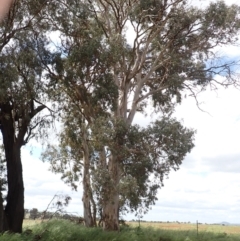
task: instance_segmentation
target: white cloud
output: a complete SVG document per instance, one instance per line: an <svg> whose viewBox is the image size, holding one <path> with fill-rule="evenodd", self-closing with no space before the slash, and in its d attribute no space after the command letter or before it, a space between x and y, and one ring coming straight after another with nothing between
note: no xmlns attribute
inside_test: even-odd
<svg viewBox="0 0 240 241"><path fill-rule="evenodd" d="M191 153L185 159L179 171L170 173L169 179L165 180L165 185L159 192L157 206L143 218L150 220L181 221L189 221L193 222L198 219L201 222L206 222L211 223L224 221L228 221L234 223L240 223L239 215L240 213L240 194L238 191L240 187L240 152L239 148L240 138L240 121L239 123L240 110L237 103L240 103L240 91L233 88L221 89L217 93L207 91L199 96L199 99L202 103L201 108L208 112L208 114L199 110L194 102L194 99L187 98L177 110L175 115L182 120L185 126L192 127L197 130L195 147ZM158 209L159 215L155 216Z"/></svg>
<svg viewBox="0 0 240 241"><path fill-rule="evenodd" d="M191 0L188 2L192 5L202 8L204 8L208 6L210 2L214 3L218 1L219 0ZM239 1L237 0L226 0L226 2L225 0L226 4L230 5L233 4L239 4Z"/></svg>
<svg viewBox="0 0 240 241"><path fill-rule="evenodd" d="M209 223L220 222L226 220L235 223L239 222L239 214L240 210L239 205L240 199L240 195L235 192L239 189L240 182L238 174L233 175L222 173L207 173L202 174L200 168L199 172L189 172L189 169L182 168L180 171L170 174L170 178L165 181L165 185L159 193L158 198L159 199L156 205L151 212L147 215L150 220L175 221L177 220L184 222L199 220L201 222L205 222ZM160 217L155 215L159 213Z"/></svg>

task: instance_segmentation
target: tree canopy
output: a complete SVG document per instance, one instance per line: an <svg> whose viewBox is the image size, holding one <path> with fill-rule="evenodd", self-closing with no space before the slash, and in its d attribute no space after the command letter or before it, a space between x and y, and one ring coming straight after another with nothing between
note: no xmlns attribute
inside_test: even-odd
<svg viewBox="0 0 240 241"><path fill-rule="evenodd" d="M5 229L21 233L24 207L24 191L20 150L31 138L40 136L51 121L49 118L53 112L57 114L62 127L59 137L59 146L48 145L42 159L49 161L53 172L62 173L62 179L76 189L81 179L83 187L83 195L84 217L86 226L95 226L97 213L105 230L119 230L119 215L125 212L136 212L140 209L147 210L156 201L158 189L163 186L165 177L173 170L178 170L184 159L194 146L194 131L183 126L181 122L172 117L175 109L189 93L197 100L197 94L210 86L215 89L219 86L239 85L238 75L234 72L237 62L230 61L216 52L216 47L236 44L240 26L240 7L236 5L227 5L222 1L215 2L203 9L198 9L185 0L110 0L78 0L26 1L15 0L8 14L1 23L0 34L0 126L7 165L8 193L7 197ZM135 123L137 112L148 115L150 107L159 118L145 127ZM53 111L48 107L46 103L51 103Z"/></svg>
<svg viewBox="0 0 240 241"><path fill-rule="evenodd" d="M63 173L63 177L72 183L75 169L77 173L82 173L84 192L83 196L84 208L89 210L85 213L85 218L94 216L97 206L105 229L114 230L118 229L118 218L121 211L134 211L143 206L147 207L155 202L157 190L163 185L163 179L172 169L177 170L188 152L193 148L194 131L183 127L181 123L171 117L176 105L180 104L185 95L189 93L197 99L197 93L209 87L238 85L238 78L234 71L235 62L227 61L216 53L216 46L221 46L234 44L240 27L239 6L235 5L228 6L222 1L211 3L206 9L199 9L184 0L140 1L117 0L109 1L96 0L88 1L62 1L52 1L48 8L52 31L58 34L60 41L58 41L52 55L52 65L46 67L54 92L53 99L62 98L59 106L64 114L60 148L53 147L47 151L43 157L52 161L54 171ZM150 105L161 118L144 128L132 123L137 112L147 113ZM89 226L95 222L89 220Z"/></svg>

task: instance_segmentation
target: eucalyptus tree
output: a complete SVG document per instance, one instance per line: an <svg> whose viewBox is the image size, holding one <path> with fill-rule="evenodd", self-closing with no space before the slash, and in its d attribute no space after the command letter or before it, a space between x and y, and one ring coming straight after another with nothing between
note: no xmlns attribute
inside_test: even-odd
<svg viewBox="0 0 240 241"><path fill-rule="evenodd" d="M48 6L48 20L51 25L51 30L60 36L60 41L56 40L53 42L56 52L53 52L51 65L46 64L45 67L48 73L50 81L49 92L52 99L59 102L58 108L63 126L63 132L60 137L61 146L59 150L49 147L43 156L45 160L50 159L53 172L63 172L63 178L66 182L71 184L73 188L77 187L73 181L78 179L76 173L83 174L83 195L84 217L86 226L96 226L96 205L94 200L91 186L90 163L93 150L91 144L90 138L91 126L96 118L108 115L108 109L115 109L115 97L118 93L117 89L112 79L112 75L109 71L110 61L111 63L110 54L101 43L102 39L102 30L93 21L93 14L88 10L87 5L79 1L66 2L52 1ZM73 164L70 169L66 169L72 160ZM77 172L73 174L72 168Z"/></svg>
<svg viewBox="0 0 240 241"><path fill-rule="evenodd" d="M127 0L118 0L104 1L100 0L72 1L53 1L48 5L49 21L52 25L52 29L59 34L60 40L57 45L51 67L46 66L53 85L63 89L79 111L74 117L82 120L89 128L89 137L93 150L92 161L93 165L92 178L95 190L99 194L102 211L104 230L118 230L118 220L120 207L125 204L134 209L145 203L146 206L153 203L156 197L156 190L163 185L163 179L172 169L177 170L185 156L193 148L193 131L186 129L178 122L170 117L176 105L181 103L183 96L190 92L196 99L198 92L205 90L209 86L215 88L219 85L225 86L238 84L238 80L233 71L234 62L226 62L226 58L217 55L215 46L223 46L234 44L239 31L240 23L239 15L240 9L237 5L228 6L222 1L212 3L204 9L197 9L183 0L161 0L157 1ZM132 124L137 112L146 113L150 106L163 117L146 128L141 128ZM90 143L85 137L85 145Z"/></svg>
<svg viewBox="0 0 240 241"><path fill-rule="evenodd" d="M81 112L73 106L68 102L64 104L70 104L65 108L68 108L66 112L61 114L62 128L61 132L59 136L59 146L56 147L55 145L49 144L46 149L42 155L42 160L50 163L50 170L55 173L61 173L61 179L67 184L71 186L73 190L77 191L79 184L82 178L83 197L82 195L83 207L84 213L83 213L85 224L88 227L96 226L96 216L97 212L96 203L93 196L90 174L90 161L92 153L92 148L89 142L89 131L88 124L81 115ZM65 100L66 102L67 96Z"/></svg>
<svg viewBox="0 0 240 241"><path fill-rule="evenodd" d="M50 111L45 104L47 100L45 92L46 88L45 83L42 79L42 63L47 61L47 50L44 48L47 43L44 33L46 25L42 11L46 5L46 1L23 1L15 0L8 14L1 23L0 34L0 128L3 144L7 170L7 192L6 205L4 211L4 217L3 229L15 232L22 232L22 224L24 216L24 188L22 171L21 152L21 147L27 144L30 139L34 137L38 137L43 132L43 128L50 124L49 111ZM41 111L44 115L38 115ZM42 112L48 109L48 111Z"/></svg>

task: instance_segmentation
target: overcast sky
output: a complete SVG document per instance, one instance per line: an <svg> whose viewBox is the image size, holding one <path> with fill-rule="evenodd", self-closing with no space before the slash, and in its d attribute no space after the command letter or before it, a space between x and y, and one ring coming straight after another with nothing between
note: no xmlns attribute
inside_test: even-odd
<svg viewBox="0 0 240 241"><path fill-rule="evenodd" d="M216 92L207 91L199 95L199 100L201 107L205 112L200 111L197 107L194 99L189 97L177 108L175 115L186 127L191 127L197 130L195 138L195 147L192 151L186 158L178 171L170 173L169 178L164 181L165 186L158 192L158 200L156 204L143 219L148 220L194 222L197 220L204 223L212 223L226 221L233 223L240 223L240 110L239 106L240 100L240 91L233 88L221 89ZM39 160L40 152L40 144L32 141L33 150L33 154L29 154L30 144L26 147L22 148L22 157L25 187L25 208L37 208L43 211L56 193L68 194L73 198L67 210L82 215L81 188L78 192L74 192L60 180L59 175L55 175L48 171L49 167L47 163L43 163ZM234 47L221 50L231 57L240 57L240 48ZM149 123L150 117L146 118L138 117L135 121L144 125ZM207 0L197 1L201 4L207 4ZM136 218L134 216L128 215L126 219ZM228 3L236 3L237 1L228 1Z"/></svg>

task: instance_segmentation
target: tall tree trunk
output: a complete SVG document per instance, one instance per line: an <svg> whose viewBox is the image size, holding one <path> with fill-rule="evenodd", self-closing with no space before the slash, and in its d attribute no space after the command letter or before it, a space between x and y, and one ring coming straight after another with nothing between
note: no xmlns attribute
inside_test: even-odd
<svg viewBox="0 0 240 241"><path fill-rule="evenodd" d="M22 226L24 215L24 190L22 170L21 155L20 149L22 145L17 140L15 136L14 119L13 121L12 113L10 105L6 105L1 109L6 116L1 119L1 129L7 165L7 176L8 184L7 203L4 211L5 215L4 222L4 231L9 230L9 231L21 233L22 231Z"/></svg>
<svg viewBox="0 0 240 241"><path fill-rule="evenodd" d="M4 216L3 203L2 193L0 190L0 233L3 232L3 224L4 218L3 220Z"/></svg>
<svg viewBox="0 0 240 241"><path fill-rule="evenodd" d="M83 133L82 137L83 141L83 153L84 151L83 157L84 161L83 186L83 197L82 197L84 212L84 216L85 224L87 227L91 227L96 226L96 217L93 216L96 215L96 212L92 213L92 208L91 204L93 200L92 195L91 185L89 169L90 169L90 158L88 145L87 140L87 131L85 127L85 126L82 127Z"/></svg>
<svg viewBox="0 0 240 241"><path fill-rule="evenodd" d="M22 225L24 217L24 190L22 170L22 166L20 152L20 148L17 144L12 148L13 152L7 159L6 157L7 163L7 167L8 185L7 202L5 210L6 219L9 231L21 233L22 231Z"/></svg>
<svg viewBox="0 0 240 241"><path fill-rule="evenodd" d="M119 193L115 191L111 191L108 196L109 200L103 207L103 229L109 231L118 231L119 229Z"/></svg>
<svg viewBox="0 0 240 241"><path fill-rule="evenodd" d="M87 174L86 175L84 170L83 185L83 197L82 197L84 212L84 219L86 227L91 227L96 226L96 223L94 223L95 218L93 216L91 205L91 193L89 179L90 179L89 174L89 173Z"/></svg>
<svg viewBox="0 0 240 241"><path fill-rule="evenodd" d="M94 201L92 190L91 191L91 198L92 212L93 223L96 228L97 225L97 209L95 199Z"/></svg>
<svg viewBox="0 0 240 241"><path fill-rule="evenodd" d="M103 211L103 229L105 230L114 231L118 231L119 229L119 191L120 171L120 167L118 159L116 157L112 156L109 161L108 166L110 177L111 182L108 186L104 192Z"/></svg>

